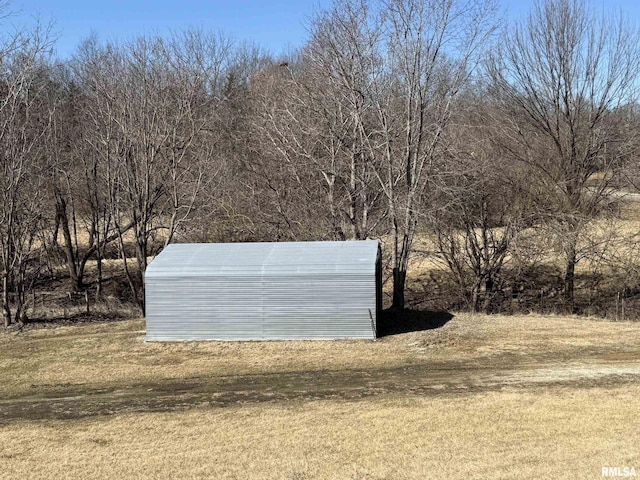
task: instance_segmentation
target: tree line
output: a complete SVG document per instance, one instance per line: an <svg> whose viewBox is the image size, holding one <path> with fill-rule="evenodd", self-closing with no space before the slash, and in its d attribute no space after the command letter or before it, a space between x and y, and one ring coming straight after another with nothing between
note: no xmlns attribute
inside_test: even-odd
<svg viewBox="0 0 640 480"><path fill-rule="evenodd" d="M598 15L582 0L538 0L523 21L502 22L494 0L338 0L310 20L308 42L287 57L275 58L256 45L235 42L223 35L190 29L167 36L143 36L124 42L102 42L94 36L83 41L64 63L53 58L51 33L43 26L2 36L0 43L0 264L4 324L26 321L30 293L65 271L72 291L94 288L98 297L104 289L104 262L118 261L128 296L144 313L144 273L150 259L170 241L260 241L382 239L392 288L392 308L404 309L408 267L420 254L441 263L467 308L490 311L500 291L539 290L530 272L552 251L563 261L558 273L560 294L568 309L575 310L576 265L585 259L603 262L614 239L602 225L619 215L623 192L638 190L638 99L640 75L640 30L623 15ZM626 257L627 281L634 282L631 249Z"/></svg>

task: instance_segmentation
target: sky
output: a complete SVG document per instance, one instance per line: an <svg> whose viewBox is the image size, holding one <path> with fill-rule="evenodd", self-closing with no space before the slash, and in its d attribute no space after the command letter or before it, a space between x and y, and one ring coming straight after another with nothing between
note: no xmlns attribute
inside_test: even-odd
<svg viewBox="0 0 640 480"><path fill-rule="evenodd" d="M237 40L254 42L276 55L302 45L307 37L306 22L319 9L331 6L331 0L230 0L101 0L12 0L10 10L15 13L4 21L3 29L7 24L15 28L30 24L36 16L44 23L54 22L54 31L58 37L57 53L60 58L68 58L80 42L92 34L96 34L100 40L125 40L141 34L164 34L171 31L192 27L221 32ZM640 22L640 0L589 0L595 8L625 12L631 18ZM517 18L526 14L534 0L499 0L510 18Z"/></svg>

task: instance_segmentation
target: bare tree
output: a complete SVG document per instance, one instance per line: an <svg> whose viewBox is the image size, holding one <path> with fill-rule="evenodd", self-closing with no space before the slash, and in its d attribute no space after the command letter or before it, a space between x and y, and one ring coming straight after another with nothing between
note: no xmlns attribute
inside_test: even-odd
<svg viewBox="0 0 640 480"><path fill-rule="evenodd" d="M508 158L520 162L529 168L531 180L539 191L542 209L547 211L548 225L557 236L564 262L564 295L570 306L574 303L575 268L578 262L577 245L586 225L607 210L620 167L626 158L625 149L620 146L630 140L621 136L620 120L624 117L615 114L616 109L637 99L640 68L640 49L638 29L629 25L623 18L608 18L589 11L582 0L544 0L536 3L528 19L515 25L489 62L489 72L495 98L511 125L504 131L505 145L511 145Z"/></svg>
<svg viewBox="0 0 640 480"><path fill-rule="evenodd" d="M359 138L361 134L354 111L354 105L341 87L324 74L324 49L313 43L298 58L263 71L254 77L252 91L255 109L254 125L262 160L270 165L259 169L261 178L270 181L269 172L280 162L290 187L295 186L307 205L324 204L327 208L316 212L312 221L320 228L312 228L316 238L328 237L337 240L368 238L379 222L378 206L381 195L374 175L370 157L362 154ZM290 194L287 201L299 203L295 208L300 211L300 203ZM326 212L326 219L320 216Z"/></svg>
<svg viewBox="0 0 640 480"><path fill-rule="evenodd" d="M523 230L534 225L536 218L529 181L523 168L515 168L503 161L502 150L495 138L500 135L500 119L492 120L491 106L485 104L478 96L471 99L466 109L459 111L453 121L456 127L455 140L451 142L445 167L441 169L439 188L433 190L430 200L429 226L435 232L435 245L437 254L452 274L458 287L474 311L482 310L489 313L496 286L500 286L502 271L512 251L512 244Z"/></svg>
<svg viewBox="0 0 640 480"><path fill-rule="evenodd" d="M393 271L393 308L404 309L404 294L407 270L420 217L419 207L444 150L443 142L446 137L456 97L467 82L493 29L494 2L479 2L424 0L389 0L376 6L360 1L337 1L333 9L318 19L313 35L326 47L325 61L327 74L338 81L344 91L348 92L351 108L359 133L359 151L370 158L387 204L387 217L391 235L391 248Z"/></svg>
<svg viewBox="0 0 640 480"><path fill-rule="evenodd" d="M75 72L63 66L58 66L54 80L54 87L60 104L52 119L52 130L53 142L48 148L48 155L51 159L54 173L51 188L52 203L55 207L55 221L53 235L53 245L60 245L69 274L70 288L74 291L80 291L88 286L85 280L87 263L95 257L97 268L97 294L100 295L102 284L102 262L106 246L118 238L111 219L104 187L101 178L102 168L98 151L88 144L86 133L90 124L88 114L88 103L79 86L83 78L79 67L81 63L76 60L73 64ZM62 233L62 243L58 242L58 233Z"/></svg>
<svg viewBox="0 0 640 480"><path fill-rule="evenodd" d="M50 40L47 29L37 27L32 30L25 30L2 40L0 59L0 261L2 285L2 309L5 327L12 322L12 308L14 321L26 319L26 297L34 279L33 272L38 266L36 238L43 226L43 201L48 172L45 148L49 142L51 119L55 105L49 96L48 55L50 48Z"/></svg>
<svg viewBox="0 0 640 480"><path fill-rule="evenodd" d="M84 83L85 93L90 103L93 131L87 140L102 154L104 165L103 172L111 218L114 225L124 269L134 301L144 313L144 276L150 255L171 241L193 210L196 198L209 178L214 177L218 169L213 154L216 144L214 130L209 128L217 104L230 47L228 41L221 37L208 36L198 32L187 32L168 41L158 38L140 38L126 45L92 46L88 60L92 66ZM130 260L126 234L131 229L135 262Z"/></svg>
<svg viewBox="0 0 640 480"><path fill-rule="evenodd" d="M201 241L241 241L277 238L284 230L277 227L283 223L282 211L274 212L272 201L279 190L274 184L273 164L266 167L271 158L263 150L264 146L256 133L254 88L257 72L268 69L273 63L271 57L255 44L245 43L233 48L223 73L218 99L215 103L208 131L214 138L216 164L215 175L208 177L207 186L197 200L198 204L186 238ZM265 181L265 175L269 177L269 181ZM283 203L277 203L279 208Z"/></svg>

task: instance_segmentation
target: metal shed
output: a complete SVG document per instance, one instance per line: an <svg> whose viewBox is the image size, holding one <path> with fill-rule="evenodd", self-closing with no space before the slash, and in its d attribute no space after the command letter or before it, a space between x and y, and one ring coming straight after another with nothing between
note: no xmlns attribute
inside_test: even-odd
<svg viewBox="0 0 640 480"><path fill-rule="evenodd" d="M381 272L379 244L374 240L363 241L209 244L170 244L150 264L146 273L146 338L150 341L217 340L282 340L307 339L375 338L376 323L381 307Z"/></svg>

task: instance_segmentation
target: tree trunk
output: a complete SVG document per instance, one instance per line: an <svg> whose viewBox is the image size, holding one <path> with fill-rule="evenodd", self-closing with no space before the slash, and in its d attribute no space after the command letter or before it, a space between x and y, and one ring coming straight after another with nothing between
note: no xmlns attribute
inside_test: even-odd
<svg viewBox="0 0 640 480"><path fill-rule="evenodd" d="M573 314L575 307L574 291L575 277L576 253L575 244L571 244L567 249L564 281L564 296Z"/></svg>
<svg viewBox="0 0 640 480"><path fill-rule="evenodd" d="M4 323L5 328L10 326L11 322L11 315L9 299L9 287L8 276L5 272L3 275L3 282L2 289L3 287L2 307Z"/></svg>
<svg viewBox="0 0 640 480"><path fill-rule="evenodd" d="M489 314L491 307L491 300L493 295L494 281L490 275L485 281L485 295L483 307L484 314Z"/></svg>
<svg viewBox="0 0 640 480"><path fill-rule="evenodd" d="M147 266L148 243L145 236L140 236L140 237L137 243L137 259L138 267L136 273L137 286L138 290L137 301L143 316L146 316L145 295L145 274Z"/></svg>
<svg viewBox="0 0 640 480"><path fill-rule="evenodd" d="M56 216L63 233L64 241L64 249L70 276L70 288L74 291L78 291L82 289L83 285L83 278L79 274L77 264L77 256L72 242L72 238L69 226L68 217L66 209L66 202L61 195L57 195L56 202Z"/></svg>
<svg viewBox="0 0 640 480"><path fill-rule="evenodd" d="M472 310L475 314L476 313L480 311L480 294L481 282L476 282L478 283L475 283L472 289L472 297L471 302Z"/></svg>
<svg viewBox="0 0 640 480"><path fill-rule="evenodd" d="M52 240L52 247L57 247L58 245L59 222L59 218L57 214L56 213L55 220L53 233Z"/></svg>
<svg viewBox="0 0 640 480"><path fill-rule="evenodd" d="M405 296L406 270L399 268L393 268L393 298L392 309L395 310L400 311L404 310L405 306Z"/></svg>
<svg viewBox="0 0 640 480"><path fill-rule="evenodd" d="M100 251L98 251L97 256L97 280L96 299L100 299L102 295L102 284L103 280L102 267L102 255Z"/></svg>
<svg viewBox="0 0 640 480"><path fill-rule="evenodd" d="M24 294L21 290L16 293L16 306L14 314L14 323L18 324L21 323L26 323L27 318L26 313L24 309L24 303L22 299Z"/></svg>
<svg viewBox="0 0 640 480"><path fill-rule="evenodd" d="M360 239L360 235L358 219L358 210L356 188L356 162L355 155L351 154L350 175L350 179L348 192L349 200L349 214L351 225L351 231L352 239Z"/></svg>

